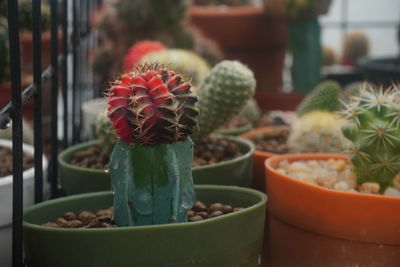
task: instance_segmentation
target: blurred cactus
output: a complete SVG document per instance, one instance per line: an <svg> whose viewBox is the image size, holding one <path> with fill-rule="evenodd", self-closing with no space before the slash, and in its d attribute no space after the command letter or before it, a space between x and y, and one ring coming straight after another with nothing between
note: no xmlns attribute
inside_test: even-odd
<svg viewBox="0 0 400 267"><path fill-rule="evenodd" d="M253 123L257 122L260 119L261 115L261 111L255 99L253 98L251 98L246 104L241 111L240 110L239 116L250 120Z"/></svg>
<svg viewBox="0 0 400 267"><path fill-rule="evenodd" d="M140 64L142 58L146 55L150 53L166 49L166 47L161 43L157 41L153 41L145 40L144 41L140 41L135 43L129 50L127 54L124 59L124 71L130 71L134 70L135 67Z"/></svg>
<svg viewBox="0 0 400 267"><path fill-rule="evenodd" d="M343 44L343 58L342 60L344 64L349 65L356 65L358 60L362 57L366 56L369 54L370 46L369 39L367 35L363 32L361 31L353 31L355 32L348 33L345 38Z"/></svg>
<svg viewBox="0 0 400 267"><path fill-rule="evenodd" d="M323 66L330 66L335 64L336 62L336 57L335 53L333 49L329 47L323 47Z"/></svg>
<svg viewBox="0 0 400 267"><path fill-rule="evenodd" d="M186 22L186 10L187 6L186 1L176 0L163 1L155 0L116 0L105 2L102 8L96 16L97 25L102 42L102 46L111 48L113 59L112 64L100 69L108 69L107 75L101 74L96 75L100 83L112 78L114 74L122 71L123 67L124 58L131 46L138 41L143 40L157 40L169 47L188 49L192 49L205 58L214 62L220 57L220 52L216 44L212 41L203 37L199 32L192 28L189 28Z"/></svg>
<svg viewBox="0 0 400 267"><path fill-rule="evenodd" d="M100 113L96 120L95 125L95 136L100 142L101 146L103 150L105 155L110 155L116 143L117 139L115 132L115 131L111 122L108 118L107 115L107 110L104 110L104 112Z"/></svg>
<svg viewBox="0 0 400 267"><path fill-rule="evenodd" d="M169 65L175 70L179 72L183 75L186 80L191 80L193 86L197 87L207 74L210 70L210 68L206 61L196 54L187 50L179 49L167 49L161 51L153 52L146 55L141 59L141 64L145 63L158 62L161 64Z"/></svg>
<svg viewBox="0 0 400 267"><path fill-rule="evenodd" d="M370 87L366 87L361 89L359 97L353 98L351 102L346 104L341 113L348 122L342 129L344 136L353 143L350 148L352 166L357 176L357 180L360 185L366 182L376 182L380 184L381 191L384 191L386 187L393 185L393 179L400 171L400 159L399 155L400 147L400 89L397 87L377 90Z"/></svg>
<svg viewBox="0 0 400 267"><path fill-rule="evenodd" d="M340 84L335 81L331 80L326 80L317 85L315 89L302 101L297 109L297 113L300 117L312 111L326 111L331 112L339 110L340 107L339 98L341 88Z"/></svg>
<svg viewBox="0 0 400 267"><path fill-rule="evenodd" d="M288 139L288 146L291 152L300 153L331 152L342 152L346 146L346 143L341 132L341 128L344 124L344 121L336 118L335 114L331 112L314 110L308 113L299 118L293 123Z"/></svg>
<svg viewBox="0 0 400 267"><path fill-rule="evenodd" d="M218 128L235 115L237 115L253 95L255 90L256 83L253 72L248 67L237 61L230 61L226 60L219 63L210 71L201 84L198 90L198 106L200 110L200 114L198 118L199 127L199 131L194 135L196 139L204 138Z"/></svg>

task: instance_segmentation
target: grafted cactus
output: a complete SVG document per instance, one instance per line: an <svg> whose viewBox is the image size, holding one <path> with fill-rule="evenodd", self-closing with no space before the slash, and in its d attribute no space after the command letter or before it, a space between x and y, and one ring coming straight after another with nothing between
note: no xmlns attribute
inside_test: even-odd
<svg viewBox="0 0 400 267"><path fill-rule="evenodd" d="M364 87L361 91L358 97L353 98L351 102L345 104L345 108L342 113L348 121L342 130L345 137L349 139L352 143L350 150L351 154L351 161L358 180L359 185L365 182L375 182L379 183L382 191L388 186L392 186L394 177L400 172L400 89L397 87L393 87L386 90L376 90L370 87Z"/></svg>
<svg viewBox="0 0 400 267"><path fill-rule="evenodd" d="M256 82L253 73L249 68L237 61L230 61L226 60L219 63L210 71L201 84L198 90L198 96L199 100L198 105L200 112L198 120L199 124L199 131L194 134L196 139L200 139L208 135L218 128L235 115L239 113L254 93Z"/></svg>
<svg viewBox="0 0 400 267"><path fill-rule="evenodd" d="M191 92L191 85L183 80L180 75L160 65L153 64L141 66L134 72L122 75L118 80L113 83L109 91L108 102L108 116L112 122L119 139L116 144L111 156L109 167L115 192L114 200L115 216L118 226L158 224L186 221L187 211L193 206L195 199L191 170L193 145L188 135L192 133L193 126L197 125L196 118L198 112L195 103L198 99Z"/></svg>

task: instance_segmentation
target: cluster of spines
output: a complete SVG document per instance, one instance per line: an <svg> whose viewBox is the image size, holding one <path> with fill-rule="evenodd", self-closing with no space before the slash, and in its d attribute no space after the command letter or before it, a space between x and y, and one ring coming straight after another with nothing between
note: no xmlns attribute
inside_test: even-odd
<svg viewBox="0 0 400 267"><path fill-rule="evenodd" d="M162 65L154 64L138 66L137 70L127 74L123 74L112 86L109 91L108 108L108 116L112 122L118 136L122 140L128 143L134 143L146 145L150 145L166 143L175 143L185 140L187 136L191 134L193 127L197 125L195 117L199 114L195 104L197 100L196 96L191 93L191 85L183 80L180 75L166 68Z"/></svg>
<svg viewBox="0 0 400 267"><path fill-rule="evenodd" d="M370 87L361 88L359 96L353 98L351 102L344 104L345 108L340 114L347 119L348 123L342 130L345 137L353 143L349 149L354 170L356 172L359 183L374 181L380 184L382 190L391 185L396 174L400 172L400 89L394 86L385 90L376 90Z"/></svg>

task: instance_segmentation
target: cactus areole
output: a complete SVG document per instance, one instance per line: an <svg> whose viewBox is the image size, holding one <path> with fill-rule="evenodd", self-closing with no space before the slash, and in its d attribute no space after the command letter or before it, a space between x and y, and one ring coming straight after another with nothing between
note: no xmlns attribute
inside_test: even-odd
<svg viewBox="0 0 400 267"><path fill-rule="evenodd" d="M152 64L139 67L133 72L121 75L111 86L108 96L108 116L112 123L119 139L116 144L110 158L109 169L114 189L114 209L117 226L150 225L186 221L187 211L193 206L195 199L192 180L191 167L193 152L193 144L188 136L192 133L193 127L197 125L196 117L199 113L194 103L198 100L191 92L191 85L183 80L179 74L160 65Z"/></svg>
<svg viewBox="0 0 400 267"><path fill-rule="evenodd" d="M366 182L375 182L379 183L382 192L387 186L393 185L393 179L400 171L400 89L395 87L384 90L376 90L370 87L366 87L361 89L359 96L354 98L351 102L345 104L346 108L341 112L349 122L342 129L344 136L352 142L350 150L351 154L351 161L358 180L359 184Z"/></svg>

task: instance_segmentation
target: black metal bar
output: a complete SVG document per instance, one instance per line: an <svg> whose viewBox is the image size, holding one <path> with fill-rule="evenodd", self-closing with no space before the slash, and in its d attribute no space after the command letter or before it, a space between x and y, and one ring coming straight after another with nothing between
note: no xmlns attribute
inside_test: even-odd
<svg viewBox="0 0 400 267"><path fill-rule="evenodd" d="M50 4L51 12L51 65L53 70L52 81L52 96L51 98L52 104L51 139L51 155L50 170L51 192L53 198L57 196L58 183L57 176L57 164L58 142L58 89L59 84L58 75L58 62L57 58L58 52L58 0L51 0Z"/></svg>
<svg viewBox="0 0 400 267"><path fill-rule="evenodd" d="M73 64L73 70L72 93L72 101L73 99L72 108L72 128L73 126L72 133L72 143L74 144L79 141L79 130L76 124L77 119L79 118L77 115L77 97L78 73L79 75L78 66L78 53L79 41L78 37L79 31L79 26L77 22L77 5L76 0L72 0L73 2L73 49L72 54L73 60L72 58Z"/></svg>
<svg viewBox="0 0 400 267"><path fill-rule="evenodd" d="M43 171L42 158L43 154L42 137L42 83L41 72L42 68L41 59L41 0L32 0L32 7L33 15L32 19L33 31L33 70L35 90L34 99L34 148L35 146L34 155L34 159L35 181L34 185L35 195L35 203L40 203L43 199Z"/></svg>
<svg viewBox="0 0 400 267"><path fill-rule="evenodd" d="M7 129L11 118L10 117L10 112L11 114L13 109L12 105L12 102L10 102L0 110L0 129ZM29 101L30 98L35 94L36 90L35 84L31 84L25 88L22 93L22 104L24 104ZM42 86L52 75L53 71L50 65L42 74Z"/></svg>
<svg viewBox="0 0 400 267"><path fill-rule="evenodd" d="M68 91L68 0L63 0L63 4L62 8L63 12L62 22L63 38L63 51L64 59L62 65L63 74L62 75L62 79L63 101L63 146L64 148L68 147L69 126L68 105L68 96L69 98Z"/></svg>
<svg viewBox="0 0 400 267"><path fill-rule="evenodd" d="M22 225L23 203L23 169L22 160L23 162L22 135L23 131L22 126L22 107L21 84L21 75L20 50L19 36L18 32L19 28L18 21L18 1L14 0L8 0L8 14L9 36L11 77L12 97L12 110L11 115L13 122L13 127L12 131L13 139L13 206L12 255L12 263L14 267L22 266Z"/></svg>

